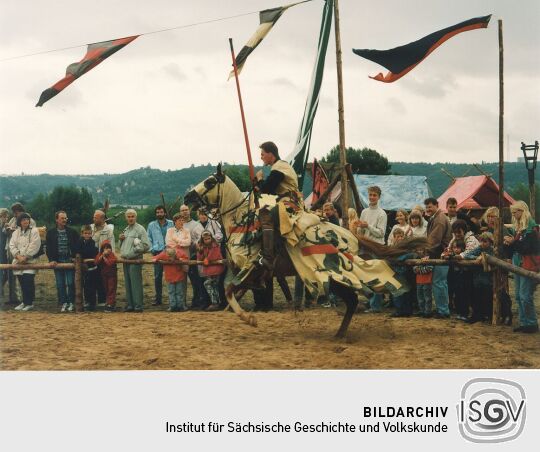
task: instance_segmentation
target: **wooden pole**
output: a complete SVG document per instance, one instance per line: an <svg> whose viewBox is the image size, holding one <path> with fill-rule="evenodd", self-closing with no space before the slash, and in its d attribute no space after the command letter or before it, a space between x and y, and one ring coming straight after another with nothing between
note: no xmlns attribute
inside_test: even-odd
<svg viewBox="0 0 540 452"><path fill-rule="evenodd" d="M341 178L341 173L338 173L331 182L325 191L313 205L312 203L311 210L315 210L323 205L329 195L334 188L340 180Z"/></svg>
<svg viewBox="0 0 540 452"><path fill-rule="evenodd" d="M364 207L361 204L359 193L355 183L352 171L352 165L347 163L346 168L349 179L350 185L353 195L355 203L356 210L359 215Z"/></svg>
<svg viewBox="0 0 540 452"><path fill-rule="evenodd" d="M540 283L540 273L524 269L525 268L515 266L509 263L494 256L488 255L484 255L484 258L488 264L501 268L505 270L524 277L529 278L535 281Z"/></svg>
<svg viewBox="0 0 540 452"><path fill-rule="evenodd" d="M338 95L338 112L339 134L340 161L341 169L341 194L342 216L343 227L348 228L348 217L347 210L349 206L349 197L346 166L346 153L345 138L344 115L343 87L342 68L342 57L340 33L339 8L339 0L334 0L335 37L336 45L336 61L337 73Z"/></svg>
<svg viewBox="0 0 540 452"><path fill-rule="evenodd" d="M75 286L75 306L76 312L83 312L84 310L83 298L82 294L83 292L82 287L83 283L82 278L82 260L80 254L76 254L75 261L75 276L74 280Z"/></svg>
<svg viewBox="0 0 540 452"><path fill-rule="evenodd" d="M253 185L254 183L255 176L250 147L245 116L243 106L238 75L238 73L232 38L229 38L230 47L236 84L240 108L242 122L245 142L247 152L249 169L250 179Z"/></svg>
<svg viewBox="0 0 540 452"><path fill-rule="evenodd" d="M499 215L498 223L495 228L495 250L496 256L501 257L503 254L503 231L504 227L503 220L504 194L504 56L502 20L498 19L498 26L499 58L499 169L499 195L498 199ZM504 287L504 281L505 275L501 268L497 267L494 275L493 298L493 303L492 324L496 325L500 316L501 308L500 292Z"/></svg>

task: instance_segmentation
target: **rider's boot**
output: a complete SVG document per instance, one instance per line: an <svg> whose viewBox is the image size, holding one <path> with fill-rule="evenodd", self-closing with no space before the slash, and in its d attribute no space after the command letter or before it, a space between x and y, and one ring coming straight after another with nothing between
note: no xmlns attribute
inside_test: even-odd
<svg viewBox="0 0 540 452"><path fill-rule="evenodd" d="M262 240L261 257L259 263L269 271L273 271L274 267L274 261L275 257L274 254L274 229L263 229L262 234Z"/></svg>

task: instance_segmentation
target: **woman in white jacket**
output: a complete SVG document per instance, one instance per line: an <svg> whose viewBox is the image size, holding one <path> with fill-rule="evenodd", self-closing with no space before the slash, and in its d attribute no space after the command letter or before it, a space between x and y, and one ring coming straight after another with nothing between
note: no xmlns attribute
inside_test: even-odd
<svg viewBox="0 0 540 452"><path fill-rule="evenodd" d="M17 219L17 228L13 233L9 245L11 255L14 256L13 264L17 265L32 264L37 260L33 257L39 252L41 241L40 236L37 228L30 225L31 217L26 213L21 213ZM24 269L20 270L14 270L13 274L17 276L21 287L23 297L23 302L14 309L17 310L28 311L32 309L35 296L35 284L34 279L37 271L30 269Z"/></svg>

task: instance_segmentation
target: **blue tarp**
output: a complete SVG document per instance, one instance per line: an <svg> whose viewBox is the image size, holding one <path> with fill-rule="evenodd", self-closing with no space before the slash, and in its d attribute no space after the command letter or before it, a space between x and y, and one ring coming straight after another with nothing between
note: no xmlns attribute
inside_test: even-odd
<svg viewBox="0 0 540 452"><path fill-rule="evenodd" d="M379 205L385 210L396 210L400 208L404 208L410 210L417 205L423 205L425 199L432 196L425 176L377 175L354 175L354 180L357 187L362 205L366 208L369 204L367 190L369 186L375 185L381 187L382 195Z"/></svg>

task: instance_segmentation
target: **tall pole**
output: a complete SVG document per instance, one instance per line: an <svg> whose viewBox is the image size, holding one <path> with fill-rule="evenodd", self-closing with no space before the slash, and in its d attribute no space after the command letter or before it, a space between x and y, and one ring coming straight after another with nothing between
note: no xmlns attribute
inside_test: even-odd
<svg viewBox="0 0 540 452"><path fill-rule="evenodd" d="M236 60L234 52L233 43L232 38L229 38L230 47L236 84L240 108L241 116L243 127L244 137L247 151L249 170L250 179L254 185L255 176L254 172L254 168L252 160L247 128L243 106L239 82Z"/></svg>
<svg viewBox="0 0 540 452"><path fill-rule="evenodd" d="M347 210L349 206L348 176L346 169L346 153L345 138L344 115L343 87L342 68L342 57L340 33L339 10L339 0L334 0L335 37L336 45L336 62L337 72L338 94L338 112L339 134L340 161L341 171L341 198L343 227L348 227L348 215Z"/></svg>
<svg viewBox="0 0 540 452"><path fill-rule="evenodd" d="M496 254L499 258L502 256L503 236L503 229L504 185L504 85L503 70L504 66L503 35L502 20L498 20L499 61L499 197L498 201L499 213L498 223L495 229L496 237L495 236ZM506 275L500 268L496 268L494 275L493 305L492 324L496 325L500 317L501 307L501 301L499 295L506 286L505 281Z"/></svg>

